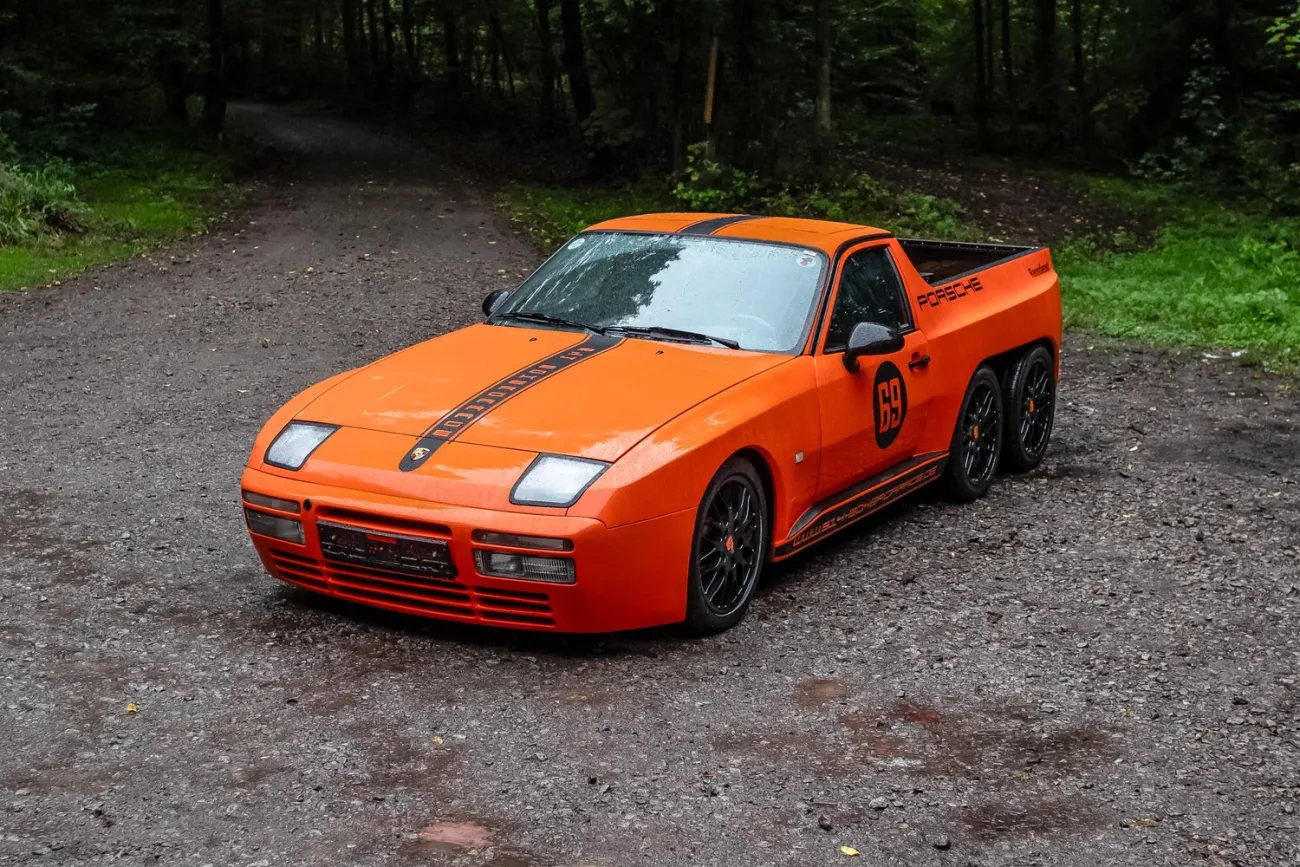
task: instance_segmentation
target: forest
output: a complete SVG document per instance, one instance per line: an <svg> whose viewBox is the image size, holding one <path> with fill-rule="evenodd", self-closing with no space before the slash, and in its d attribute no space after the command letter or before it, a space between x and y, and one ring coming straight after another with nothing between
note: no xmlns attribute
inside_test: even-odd
<svg viewBox="0 0 1300 867"><path fill-rule="evenodd" d="M18 285L127 249L123 228L193 231L220 202L232 158L222 130L228 100L266 100L313 105L415 130L495 163L502 204L544 248L601 216L637 208L746 211L865 221L906 232L1050 242L1057 251L1072 324L1120 336L1247 350L1283 367L1300 337L1300 220L1300 5L1267 0L256 0L11 0L0 21L0 282ZM1161 282L1179 287L1173 310L1144 301L1139 289ZM112 225L97 247L85 236Z"/></svg>

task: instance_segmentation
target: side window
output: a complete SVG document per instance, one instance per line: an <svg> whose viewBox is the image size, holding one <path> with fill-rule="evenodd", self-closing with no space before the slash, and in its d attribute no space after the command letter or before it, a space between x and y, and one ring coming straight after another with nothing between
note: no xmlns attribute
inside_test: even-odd
<svg viewBox="0 0 1300 867"><path fill-rule="evenodd" d="M858 251L846 259L841 272L840 283L828 330L825 352L842 351L854 326L860 322L873 322L904 331L910 324L910 318L905 308L899 279L885 246L879 246Z"/></svg>

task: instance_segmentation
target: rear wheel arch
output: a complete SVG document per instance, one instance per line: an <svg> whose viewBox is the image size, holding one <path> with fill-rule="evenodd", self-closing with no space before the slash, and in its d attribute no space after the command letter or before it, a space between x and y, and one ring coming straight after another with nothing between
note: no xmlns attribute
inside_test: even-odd
<svg viewBox="0 0 1300 867"><path fill-rule="evenodd" d="M1042 337L981 360L975 367L976 371L982 366L987 366L993 369L1001 382L1005 385L1021 359L1039 345L1045 347L1053 359L1053 364L1059 366L1058 353L1058 347L1049 337Z"/></svg>

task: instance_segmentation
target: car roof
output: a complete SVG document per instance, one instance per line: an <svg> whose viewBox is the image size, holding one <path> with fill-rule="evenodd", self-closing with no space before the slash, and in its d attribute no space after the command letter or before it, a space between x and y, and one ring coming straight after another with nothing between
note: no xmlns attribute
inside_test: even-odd
<svg viewBox="0 0 1300 867"><path fill-rule="evenodd" d="M783 217L768 217L732 214L694 213L656 213L617 218L593 225L585 231L619 231L694 235L776 242L812 247L831 253L847 242L868 237L893 237L891 232L869 226L830 221Z"/></svg>

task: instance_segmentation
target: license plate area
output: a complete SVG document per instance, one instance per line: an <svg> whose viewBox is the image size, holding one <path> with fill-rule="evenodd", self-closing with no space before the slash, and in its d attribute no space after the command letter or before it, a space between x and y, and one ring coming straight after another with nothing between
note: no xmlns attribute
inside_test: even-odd
<svg viewBox="0 0 1300 867"><path fill-rule="evenodd" d="M415 575L444 578L454 578L456 573L447 541L380 532L319 521L317 527L323 556L328 560L366 565L375 568Z"/></svg>

